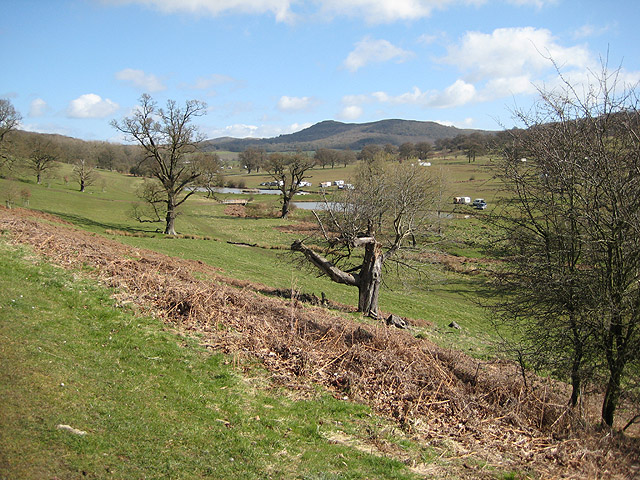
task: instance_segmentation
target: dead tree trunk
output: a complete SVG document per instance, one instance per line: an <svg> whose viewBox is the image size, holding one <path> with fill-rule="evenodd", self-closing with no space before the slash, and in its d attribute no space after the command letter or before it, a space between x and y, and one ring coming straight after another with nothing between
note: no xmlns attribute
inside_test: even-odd
<svg viewBox="0 0 640 480"><path fill-rule="evenodd" d="M176 208L176 200L175 195L173 192L173 186L169 185L165 185L165 189L167 190L167 198L166 203L167 207L167 211L165 220L166 224L164 234L169 235L176 235L175 226L175 220L177 215Z"/></svg>
<svg viewBox="0 0 640 480"><path fill-rule="evenodd" d="M358 311L374 318L378 318L378 302L379 288L382 276L382 267L383 257L380 245L374 240L365 245L365 254L362 266L360 270L358 287L359 291L359 296Z"/></svg>
<svg viewBox="0 0 640 480"><path fill-rule="evenodd" d="M332 262L299 241L294 242L291 246L291 250L303 253L309 261L334 282L357 287L359 291L358 311L374 318L378 318L378 303L379 289L382 277L383 254L379 243L369 236L368 238L358 239L356 246L365 245L365 256L358 273L352 273L346 272L335 266Z"/></svg>

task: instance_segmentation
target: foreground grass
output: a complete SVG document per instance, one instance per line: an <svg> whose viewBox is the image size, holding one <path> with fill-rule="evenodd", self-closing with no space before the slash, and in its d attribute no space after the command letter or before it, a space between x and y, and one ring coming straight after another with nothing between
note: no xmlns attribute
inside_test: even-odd
<svg viewBox="0 0 640 480"><path fill-rule="evenodd" d="M231 358L203 351L192 339L183 338L165 330L160 322L114 306L110 291L75 274L26 258L29 251L12 247L0 240L0 453L0 479L81 478L306 478L310 479L387 478L415 478L400 461L382 458L325 439L337 431L347 435L380 430L380 424L365 407L341 401L320 392L311 400L296 400L265 388L265 375L257 366L243 365L249 376L240 376ZM60 423L87 432L78 436L56 428ZM434 455L417 448L418 460ZM416 449L403 441L406 450Z"/></svg>

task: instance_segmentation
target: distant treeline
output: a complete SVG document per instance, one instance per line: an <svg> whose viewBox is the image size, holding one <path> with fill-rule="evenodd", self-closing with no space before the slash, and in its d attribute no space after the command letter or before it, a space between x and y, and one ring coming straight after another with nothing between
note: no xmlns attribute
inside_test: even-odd
<svg viewBox="0 0 640 480"><path fill-rule="evenodd" d="M141 176L150 176L150 167L144 161L143 153L139 146L114 143L102 141L86 141L61 135L36 133L17 130L11 132L5 146L18 165L22 161L33 161L33 157L45 153L61 163L76 164L80 159L100 169ZM466 155L470 162L477 156L506 147L510 132L496 132L460 134L454 137L438 139L433 143L426 141L413 143L405 142L399 145L371 143L363 146L360 150L325 148L318 148L313 151L318 165L323 167L345 165L356 160L365 160L378 152L385 152L389 157L398 159L417 158L426 159L437 152L453 153ZM260 161L268 150L261 148L247 147L237 156L243 166L248 167L249 173L255 170L259 171ZM230 157L221 155L221 165Z"/></svg>
<svg viewBox="0 0 640 480"><path fill-rule="evenodd" d="M57 162L75 164L80 160L84 160L91 165L104 170L115 171L123 173L130 173L142 162L143 158L140 147L101 141L86 141L61 135L36 133L17 130L11 132L5 148L17 162L28 160L35 156L44 153L53 157Z"/></svg>

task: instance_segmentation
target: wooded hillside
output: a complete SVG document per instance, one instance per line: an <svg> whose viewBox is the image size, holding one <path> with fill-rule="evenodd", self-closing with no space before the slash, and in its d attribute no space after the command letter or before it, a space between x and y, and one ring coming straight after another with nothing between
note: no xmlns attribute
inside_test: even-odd
<svg viewBox="0 0 640 480"><path fill-rule="evenodd" d="M249 147L258 147L270 151L297 150L315 150L319 148L326 148L359 150L367 144L390 144L398 146L407 142L413 143L426 142L434 143L438 140L453 138L462 134L469 134L474 132L488 133L484 131L464 129L442 125L435 122L391 119L361 124L339 122L330 120L321 122L295 133L283 135L277 137L260 139L252 138L241 139L226 137L205 141L205 150L219 150L242 151Z"/></svg>

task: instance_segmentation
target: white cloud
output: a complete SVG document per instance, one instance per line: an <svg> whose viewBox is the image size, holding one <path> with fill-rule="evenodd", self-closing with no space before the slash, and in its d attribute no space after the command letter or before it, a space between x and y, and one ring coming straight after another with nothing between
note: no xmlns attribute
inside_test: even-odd
<svg viewBox="0 0 640 480"><path fill-rule="evenodd" d="M152 74L148 74L141 70L127 68L116 73L116 79L128 83L136 88L140 89L147 93L165 90L166 88L160 80L159 78Z"/></svg>
<svg viewBox="0 0 640 480"><path fill-rule="evenodd" d="M358 94L360 95L346 95L342 97L342 103L344 106L341 111L337 114L337 118L344 120L355 120L361 117L364 111L362 105L373 103L376 99L373 95Z"/></svg>
<svg viewBox="0 0 640 480"><path fill-rule="evenodd" d="M38 117L42 116L49 110L49 106L44 100L40 98L36 98L31 102L29 112L29 117Z"/></svg>
<svg viewBox="0 0 640 480"><path fill-rule="evenodd" d="M75 132L71 129L60 125L61 124L54 124L50 123L44 124L25 124L21 123L19 128L22 130L32 132L39 133L58 134L68 136L73 136Z"/></svg>
<svg viewBox="0 0 640 480"><path fill-rule="evenodd" d="M485 0L319 0L322 10L326 13L333 16L338 15L348 16L356 18L363 18L370 23L388 23L400 20L414 20L430 16L433 10L443 10L451 6L460 5L477 5L485 2Z"/></svg>
<svg viewBox="0 0 640 480"><path fill-rule="evenodd" d="M277 108L281 111L285 112L289 112L309 110L315 104L315 100L310 97L296 97L282 96L279 100L277 104Z"/></svg>
<svg viewBox="0 0 640 480"><path fill-rule="evenodd" d="M556 4L558 0L508 0L508 3L512 4L516 6L532 6L537 8L541 8L545 6L545 5L549 5Z"/></svg>
<svg viewBox="0 0 640 480"><path fill-rule="evenodd" d="M591 37L601 36L609 31L614 27L609 24L604 26L598 27L588 24L584 25L573 32L573 38L577 39L581 39Z"/></svg>
<svg viewBox="0 0 640 480"><path fill-rule="evenodd" d="M412 56L412 52L407 51L393 45L388 40L376 40L366 36L364 39L356 43L355 49L348 55L343 64L349 70L354 72L370 63L379 62L384 62L396 59L399 63Z"/></svg>
<svg viewBox="0 0 640 480"><path fill-rule="evenodd" d="M292 133L300 131L307 128L311 127L314 123L310 122L307 122L303 123L294 123L285 128L286 133Z"/></svg>
<svg viewBox="0 0 640 480"><path fill-rule="evenodd" d="M308 15L313 16L319 13L311 7L317 5L322 13L327 17L345 16L364 20L369 23L388 23L405 20L414 20L429 17L434 10L445 10L450 7L461 6L479 6L487 3L491 0L316 0L312 2L296 0L102 0L103 2L117 5L128 4L139 4L153 8L165 13L187 13L195 15L205 15L216 16L227 13L254 14L272 13L279 22L294 22L299 15L292 10L292 6L298 6ZM546 5L556 3L558 0L507 0L507 3L517 6L530 6L541 8Z"/></svg>
<svg viewBox="0 0 640 480"><path fill-rule="evenodd" d="M67 110L67 116L73 118L103 118L113 114L119 107L117 104L108 99L102 99L99 95L93 94L85 94L71 101Z"/></svg>
<svg viewBox="0 0 640 480"><path fill-rule="evenodd" d="M224 127L224 129L218 129L210 131L210 136L213 138L223 137L228 136L238 138L253 137L257 136L255 134L259 127L253 125L241 124L235 124Z"/></svg>
<svg viewBox="0 0 640 480"><path fill-rule="evenodd" d="M564 46L559 43L549 30L530 27L500 28L490 33L474 32L467 32L457 44L449 47L447 56L440 61L455 66L464 74L463 78L433 99L434 103L443 105L461 105L469 101L486 101L519 94L531 94L536 92L535 85L539 85L551 78L557 77L555 65L565 73L586 72L596 64L592 55L584 45ZM454 95L459 95L457 101Z"/></svg>
<svg viewBox="0 0 640 480"><path fill-rule="evenodd" d="M462 80L458 80L442 91L433 91L423 92L418 87L414 87L411 91L394 96L381 91L372 93L371 97L381 103L413 105L432 108L449 108L458 107L478 100L477 92L474 85L467 83Z"/></svg>
<svg viewBox="0 0 640 480"><path fill-rule="evenodd" d="M290 21L294 19L294 16L290 9L291 0L104 0L111 3L118 4L140 4L153 7L165 13L171 13L184 12L199 15L207 15L216 16L225 13L260 14L269 12L275 15L276 20L281 21Z"/></svg>
<svg viewBox="0 0 640 480"><path fill-rule="evenodd" d="M376 100L382 103L403 104L425 104L428 98L428 94L421 91L418 87L414 87L412 91L395 96L391 96L384 92L374 92L372 95Z"/></svg>
<svg viewBox="0 0 640 480"><path fill-rule="evenodd" d="M434 120L434 122L447 126L451 126L464 129L473 127L475 122L473 118L468 117L460 121L437 120Z"/></svg>
<svg viewBox="0 0 640 480"><path fill-rule="evenodd" d="M417 42L424 45L429 45L435 42L438 38L438 36L434 35L427 34L423 34L418 38Z"/></svg>
<svg viewBox="0 0 640 480"><path fill-rule="evenodd" d="M549 30L529 27L519 28L499 28L489 34L478 32L468 32L459 44L449 48L448 55L441 61L456 66L461 70L468 72L469 80L476 81L499 77L513 77L547 70L553 67L549 59L553 59L559 66L565 67L585 68L592 64L592 56L584 46L564 47L558 44Z"/></svg>
<svg viewBox="0 0 640 480"><path fill-rule="evenodd" d="M432 96L428 102L428 106L438 108L449 108L458 107L477 100L477 93L474 85L467 83L462 80L458 80L443 91Z"/></svg>
<svg viewBox="0 0 640 480"><path fill-rule="evenodd" d="M262 125L260 126L244 124L236 124L227 126L221 129L213 129L209 131L208 138L217 138L227 136L237 138L271 138L279 135L291 133L299 131L312 125L311 123L295 123L287 126L271 125Z"/></svg>
<svg viewBox="0 0 640 480"><path fill-rule="evenodd" d="M362 115L363 111L362 107L358 105L349 105L344 107L338 115L338 118L344 120L356 120Z"/></svg>
<svg viewBox="0 0 640 480"><path fill-rule="evenodd" d="M498 98L521 94L535 94L537 89L529 75L519 75L521 76L503 77L494 78L488 81L480 94L481 100L488 101Z"/></svg>
<svg viewBox="0 0 640 480"><path fill-rule="evenodd" d="M342 103L346 105L357 105L371 102L370 96L362 94L357 95L345 95L342 99Z"/></svg>

